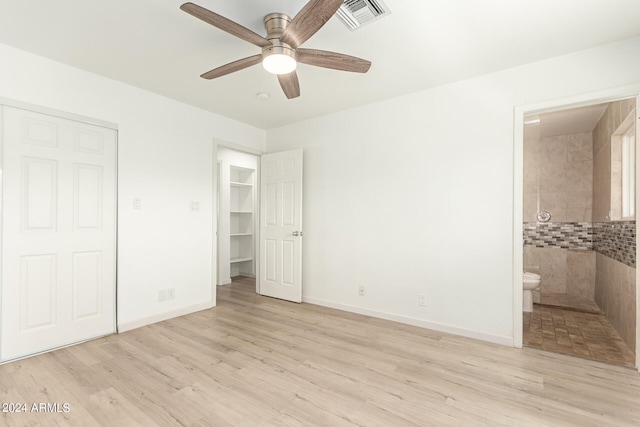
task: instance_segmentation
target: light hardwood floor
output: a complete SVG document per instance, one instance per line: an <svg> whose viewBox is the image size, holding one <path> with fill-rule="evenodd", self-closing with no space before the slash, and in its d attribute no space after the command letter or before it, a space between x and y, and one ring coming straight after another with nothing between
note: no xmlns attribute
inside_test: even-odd
<svg viewBox="0 0 640 427"><path fill-rule="evenodd" d="M147 426L271 426L450 426L514 426L519 425L640 426L640 375L635 370L533 349L515 349L311 305L289 303L255 295L251 281L218 288L218 307L208 310L0 366L0 402L69 404L69 413L0 413L0 425Z"/></svg>

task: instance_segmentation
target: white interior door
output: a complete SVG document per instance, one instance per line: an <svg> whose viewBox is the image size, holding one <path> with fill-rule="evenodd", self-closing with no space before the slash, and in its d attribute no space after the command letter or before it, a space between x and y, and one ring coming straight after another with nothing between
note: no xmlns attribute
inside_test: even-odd
<svg viewBox="0 0 640 427"><path fill-rule="evenodd" d="M2 287L0 359L8 360L115 332L115 262L116 130L110 129L10 107L2 107Z"/></svg>
<svg viewBox="0 0 640 427"><path fill-rule="evenodd" d="M259 268L259 293L263 295L301 303L302 295L302 177L303 155L302 150L290 151L263 155L261 159L260 259Z"/></svg>

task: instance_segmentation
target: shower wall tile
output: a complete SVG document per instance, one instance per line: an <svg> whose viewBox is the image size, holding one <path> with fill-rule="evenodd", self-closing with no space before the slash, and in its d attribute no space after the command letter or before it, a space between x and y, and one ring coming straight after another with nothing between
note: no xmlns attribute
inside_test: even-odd
<svg viewBox="0 0 640 427"><path fill-rule="evenodd" d="M540 142L539 167L539 193L557 193L566 191L567 146L567 142L565 138L556 136L542 138Z"/></svg>
<svg viewBox="0 0 640 427"><path fill-rule="evenodd" d="M595 272L596 252L588 250L573 250L571 249L567 251L567 281L566 288L568 294L574 295L594 300L595 286Z"/></svg>
<svg viewBox="0 0 640 427"><path fill-rule="evenodd" d="M555 222L567 222L567 204L566 193L562 192L557 193L540 193L539 197L540 201L540 210L550 212L552 216L551 220Z"/></svg>
<svg viewBox="0 0 640 427"><path fill-rule="evenodd" d="M540 241L538 246L528 244L524 245L524 270L541 274L541 293L567 293L593 299L595 283L595 253L587 248L575 249L566 249L570 245L575 248L579 248L576 242L576 235L580 234L573 225L565 224L561 225L553 224L542 233L545 237ZM583 237L588 240L590 245L590 236L583 232ZM567 240L561 246L557 243L566 237ZM539 295L534 295L534 301L539 302ZM538 225L534 223L530 228L535 230ZM586 228L589 224L583 224ZM573 244L569 242L573 239Z"/></svg>
<svg viewBox="0 0 640 427"><path fill-rule="evenodd" d="M592 222L592 192L586 191L588 192L572 192L566 194L567 208L567 218L571 218L573 221L580 222Z"/></svg>
<svg viewBox="0 0 640 427"><path fill-rule="evenodd" d="M565 192L567 188L566 177L566 164L563 162L551 162L540 166L539 175L539 194Z"/></svg>
<svg viewBox="0 0 640 427"><path fill-rule="evenodd" d="M592 195L593 179L593 157L592 136L590 132L584 132L573 134L543 137L539 145L539 164L538 177L539 181L538 194L541 210L545 210L551 213L552 221L557 222L582 222L591 220L591 197L586 197L586 194ZM576 195L583 192L581 196Z"/></svg>
<svg viewBox="0 0 640 427"><path fill-rule="evenodd" d="M530 246L526 245L528 246L524 246L524 258L523 262L524 266L524 271L535 273L539 274L540 268L540 251L541 249L534 246Z"/></svg>
<svg viewBox="0 0 640 427"><path fill-rule="evenodd" d="M605 313L609 321L631 350L635 350L636 342L636 306L637 302L636 289L636 270L601 253L596 253L596 267L595 300L598 305Z"/></svg>
<svg viewBox="0 0 640 427"><path fill-rule="evenodd" d="M601 149L596 155L594 165L593 188L593 199L592 220L601 222L606 221L609 214L611 198L611 162L610 143L605 148Z"/></svg>
<svg viewBox="0 0 640 427"><path fill-rule="evenodd" d="M593 145L591 132L583 132L565 136L567 139L567 159L569 163L589 161L587 162L593 162Z"/></svg>
<svg viewBox="0 0 640 427"><path fill-rule="evenodd" d="M533 222L537 220L536 215L538 211L538 199L537 194L524 194L523 199L523 222Z"/></svg>
<svg viewBox="0 0 640 427"><path fill-rule="evenodd" d="M566 283L567 269L567 250L556 248L545 248L540 251L540 255L541 293L566 293L567 289Z"/></svg>
<svg viewBox="0 0 640 427"><path fill-rule="evenodd" d="M567 162L565 174L566 178L565 191L570 192L591 192L593 184L593 162L589 160L585 161Z"/></svg>
<svg viewBox="0 0 640 427"><path fill-rule="evenodd" d="M597 155L603 148L606 143L607 137L604 136L606 132L605 133L603 117L605 117L604 113L603 115L592 132L593 138L593 157L595 161Z"/></svg>
<svg viewBox="0 0 640 427"><path fill-rule="evenodd" d="M601 310L606 313L607 304L606 304L608 281L612 274L610 261L612 261L611 259L601 254L596 253L596 282L594 292L594 300Z"/></svg>
<svg viewBox="0 0 640 427"><path fill-rule="evenodd" d="M523 191L525 195L530 194L537 194L538 190L538 167L539 145L539 132L536 133L536 137L527 136L527 130L532 126L528 125L525 128L525 133L523 157L524 162L523 165L524 187ZM533 126L538 127L538 124Z"/></svg>
<svg viewBox="0 0 640 427"><path fill-rule="evenodd" d="M594 298L596 276L595 263L596 252L585 250L576 250L556 248L546 248L525 247L524 267L525 271L541 274L541 290L542 294L551 293L565 293L593 300Z"/></svg>
<svg viewBox="0 0 640 427"><path fill-rule="evenodd" d="M532 194L537 196L538 188L538 182L537 167L526 167L525 165L524 171L523 194L528 195Z"/></svg>

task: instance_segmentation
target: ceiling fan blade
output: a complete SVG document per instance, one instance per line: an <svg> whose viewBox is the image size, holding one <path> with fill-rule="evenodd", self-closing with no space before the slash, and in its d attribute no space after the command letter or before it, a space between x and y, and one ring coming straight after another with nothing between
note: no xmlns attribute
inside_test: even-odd
<svg viewBox="0 0 640 427"><path fill-rule="evenodd" d="M208 79L212 79L226 75L249 67L257 64L262 61L262 54L258 54L250 57L245 58L235 61L214 69L205 73L200 76L203 78Z"/></svg>
<svg viewBox="0 0 640 427"><path fill-rule="evenodd" d="M356 57L329 51L299 48L297 51L297 60L302 63L331 69L361 73L366 73L369 69L371 65L370 61Z"/></svg>
<svg viewBox="0 0 640 427"><path fill-rule="evenodd" d="M300 90L298 77L296 72L292 71L291 73L285 74L281 74L277 75L280 84L287 98L290 99L295 98L300 96Z"/></svg>
<svg viewBox="0 0 640 427"><path fill-rule="evenodd" d="M295 48L301 45L318 31L335 13L343 3L343 0L310 0L298 13L287 26L279 40Z"/></svg>
<svg viewBox="0 0 640 427"><path fill-rule="evenodd" d="M272 45L267 39L248 29L239 24L198 5L188 2L180 6L180 9L199 19L212 25L226 32L255 45L261 47L268 47Z"/></svg>

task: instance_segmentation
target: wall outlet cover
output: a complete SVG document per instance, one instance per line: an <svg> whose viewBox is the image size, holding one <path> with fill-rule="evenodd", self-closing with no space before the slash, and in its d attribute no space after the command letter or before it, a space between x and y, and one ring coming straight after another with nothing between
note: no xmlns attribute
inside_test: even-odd
<svg viewBox="0 0 640 427"><path fill-rule="evenodd" d="M421 307L426 307L426 295L424 294L419 294L419 296L418 305Z"/></svg>
<svg viewBox="0 0 640 427"><path fill-rule="evenodd" d="M140 210L142 209L142 198L140 197L135 197L133 200L133 209Z"/></svg>

